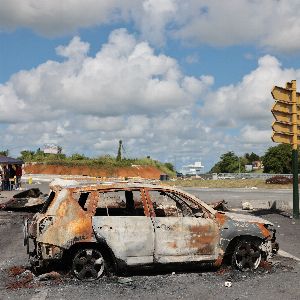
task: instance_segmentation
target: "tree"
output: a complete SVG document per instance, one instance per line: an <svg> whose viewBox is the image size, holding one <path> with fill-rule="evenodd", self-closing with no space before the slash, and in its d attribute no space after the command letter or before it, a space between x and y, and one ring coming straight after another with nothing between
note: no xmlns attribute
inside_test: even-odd
<svg viewBox="0 0 300 300"><path fill-rule="evenodd" d="M6 158L9 154L9 150L7 149L8 150L4 150L0 151L0 156L6 156Z"/></svg>
<svg viewBox="0 0 300 300"><path fill-rule="evenodd" d="M62 147L58 145L58 147L57 145L58 154L62 154L63 147L62 149Z"/></svg>
<svg viewBox="0 0 300 300"><path fill-rule="evenodd" d="M263 158L264 172L267 173L283 174L292 172L292 150L291 145L282 144L278 144L280 145L274 147L270 147L265 154Z"/></svg>
<svg viewBox="0 0 300 300"><path fill-rule="evenodd" d="M20 152L21 154L21 159L25 161L29 161L32 160L33 157L35 153L36 152L28 150L24 150Z"/></svg>
<svg viewBox="0 0 300 300"><path fill-rule="evenodd" d="M89 158L85 156L85 155L77 153L75 153L71 155L70 159L73 160L85 160Z"/></svg>
<svg viewBox="0 0 300 300"><path fill-rule="evenodd" d="M174 167L172 163L167 162L164 164L170 171L175 172L175 171Z"/></svg>
<svg viewBox="0 0 300 300"><path fill-rule="evenodd" d="M116 159L117 161L121 161L122 159L122 140L120 140L119 143L118 151Z"/></svg>
<svg viewBox="0 0 300 300"><path fill-rule="evenodd" d="M252 162L257 161L261 160L260 159L260 157L256 154L252 152L251 154L247 153L246 153L244 157L246 158L249 164L252 164Z"/></svg>
<svg viewBox="0 0 300 300"><path fill-rule="evenodd" d="M240 160L238 156L237 157L233 151L230 151L226 153L221 155L220 160L211 170L210 173L236 173L243 170L241 163L240 165Z"/></svg>

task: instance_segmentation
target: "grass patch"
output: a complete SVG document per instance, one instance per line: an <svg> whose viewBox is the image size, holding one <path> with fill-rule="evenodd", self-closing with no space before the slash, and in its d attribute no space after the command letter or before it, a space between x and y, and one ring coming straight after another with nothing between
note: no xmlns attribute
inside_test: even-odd
<svg viewBox="0 0 300 300"><path fill-rule="evenodd" d="M180 179L175 181L170 182L170 185L174 185L184 187L188 187L211 188L250 188L257 187L255 188L277 189L292 189L292 184L266 184L264 179L237 179L215 180L208 180L194 179L190 179L182 180Z"/></svg>

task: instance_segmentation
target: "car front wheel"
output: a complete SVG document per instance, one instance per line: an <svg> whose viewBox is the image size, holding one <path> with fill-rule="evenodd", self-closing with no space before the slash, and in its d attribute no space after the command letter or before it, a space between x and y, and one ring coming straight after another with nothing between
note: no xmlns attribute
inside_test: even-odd
<svg viewBox="0 0 300 300"><path fill-rule="evenodd" d="M80 280L90 280L88 281L96 280L101 277L104 273L105 269L105 261L103 256L99 250L91 248L81 249L77 251L73 258L72 265L72 271L75 276Z"/></svg>
<svg viewBox="0 0 300 300"><path fill-rule="evenodd" d="M259 240L245 239L243 239L238 242L234 249L234 251L232 257L232 265L236 268L242 271L254 270L257 269L262 259L262 255L260 247L261 243Z"/></svg>

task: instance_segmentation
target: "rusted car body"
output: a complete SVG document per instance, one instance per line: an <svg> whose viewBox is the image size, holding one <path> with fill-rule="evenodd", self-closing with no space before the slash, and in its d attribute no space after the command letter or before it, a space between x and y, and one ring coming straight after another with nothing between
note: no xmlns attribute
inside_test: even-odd
<svg viewBox="0 0 300 300"><path fill-rule="evenodd" d="M24 230L25 236L24 240L32 265L43 266L53 261L66 261L71 259L73 273L80 279L98 279L108 267L117 270L125 266L151 265L158 264L196 262L209 262L219 267L226 256L231 257L234 265L241 270L256 269L262 259L268 260L277 247L275 240L275 233L270 222L259 218L225 212L218 212L194 196L176 188L156 185L125 183L85 185L53 182L50 186L51 191L43 209L30 220L26 220Z"/></svg>

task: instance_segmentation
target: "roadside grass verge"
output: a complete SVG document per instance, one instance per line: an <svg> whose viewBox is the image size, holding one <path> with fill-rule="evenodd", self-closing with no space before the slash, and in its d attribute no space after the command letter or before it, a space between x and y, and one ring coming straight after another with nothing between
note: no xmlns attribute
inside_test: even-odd
<svg viewBox="0 0 300 300"><path fill-rule="evenodd" d="M179 179L174 181L171 181L167 184L174 185L183 187L216 188L247 188L251 189L255 188L276 189L292 189L292 184L266 184L264 179L236 179L214 180L189 179L183 180Z"/></svg>

